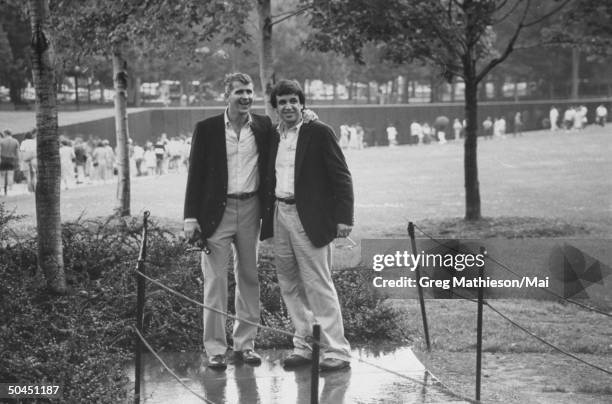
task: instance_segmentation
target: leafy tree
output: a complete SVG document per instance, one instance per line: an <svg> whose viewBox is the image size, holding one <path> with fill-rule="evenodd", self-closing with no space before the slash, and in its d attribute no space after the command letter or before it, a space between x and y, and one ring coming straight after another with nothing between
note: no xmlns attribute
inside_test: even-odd
<svg viewBox="0 0 612 404"><path fill-rule="evenodd" d="M194 32L194 38L202 41L221 33L227 34L228 42L241 42L245 36L241 20L246 17L242 1L229 2L218 0L203 2L195 0L132 0L119 2L99 0L59 0L53 9L55 22L59 32L62 36L61 42L75 54L82 54L83 56L102 55L112 58L115 93L115 113L117 152L119 173L117 193L118 211L122 217L130 214L130 181L129 170L127 114L128 84L128 65L126 57L135 46L148 44L168 50L171 43L175 46L184 43L187 33Z"/></svg>
<svg viewBox="0 0 612 404"><path fill-rule="evenodd" d="M24 104L21 94L31 76L29 47L30 41L29 33L30 29L28 19L24 11L24 3L14 0L0 0L0 27L1 25L0 34L0 53L4 47L4 52L7 57L10 51L10 57L6 59L4 57L0 58L2 62L0 68L0 84L8 86L11 102L16 105ZM5 49L8 43L9 49Z"/></svg>
<svg viewBox="0 0 612 404"><path fill-rule="evenodd" d="M446 80L450 82L456 76L462 78L465 84L465 114L467 122L464 159L466 200L465 220L478 220L481 216L481 210L477 163L478 84L488 75L491 70L506 60L513 50L517 40L524 29L536 25L565 6L570 0L546 2L547 10L542 16L533 19L532 14L536 2L529 0L418 0L411 1L395 0L385 1L353 0L322 0L312 3L311 25L315 31L307 45L322 51L338 51L361 60L363 45L370 41L384 46L386 58L399 62L408 62L416 58L429 61L440 67ZM512 36L503 44L497 44L494 27L507 22L513 26Z"/></svg>
<svg viewBox="0 0 612 404"><path fill-rule="evenodd" d="M62 248L60 206L60 167L58 125L56 98L54 51L54 45L49 16L49 5L48 0L29 0L29 4L32 38L32 70L36 92L37 148L38 167L36 192L35 190L38 238L38 266L45 275L47 285L54 293L66 293L66 281L64 271Z"/></svg>

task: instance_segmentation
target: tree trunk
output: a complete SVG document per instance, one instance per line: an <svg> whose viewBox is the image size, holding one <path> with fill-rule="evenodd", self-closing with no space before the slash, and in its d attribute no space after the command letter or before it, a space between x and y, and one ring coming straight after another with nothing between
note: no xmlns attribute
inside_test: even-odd
<svg viewBox="0 0 612 404"><path fill-rule="evenodd" d="M366 94L367 104L370 104L371 102L371 83L368 81L366 84Z"/></svg>
<svg viewBox="0 0 612 404"><path fill-rule="evenodd" d="M260 78L262 90L264 94L265 108L266 114L271 117L275 116L274 111L270 102L270 95L275 81L273 67L272 29L271 12L271 0L257 0L258 5L257 9L259 17L259 26L261 34L261 45L259 55Z"/></svg>
<svg viewBox="0 0 612 404"><path fill-rule="evenodd" d="M504 97L503 88L505 81L504 77L501 75L495 75L493 78L494 92L493 99L496 100L502 100Z"/></svg>
<svg viewBox="0 0 612 404"><path fill-rule="evenodd" d="M332 97L332 104L336 104L336 102L338 98L338 83L333 83Z"/></svg>
<svg viewBox="0 0 612 404"><path fill-rule="evenodd" d="M477 143L478 121L477 110L478 106L477 102L478 84L473 74L465 74L465 105L466 127L466 137L464 145L464 156L466 211L465 216L465 220L471 221L481 219L481 214L477 161Z"/></svg>
<svg viewBox="0 0 612 404"><path fill-rule="evenodd" d="M141 107L142 103L142 99L140 91L141 81L141 80L140 76L135 76L133 82L134 102L134 107Z"/></svg>
<svg viewBox="0 0 612 404"><path fill-rule="evenodd" d="M514 102L517 103L518 103L519 99L519 93L518 84L518 80L515 79L514 84Z"/></svg>
<svg viewBox="0 0 612 404"><path fill-rule="evenodd" d="M35 194L37 220L38 246L38 267L44 274L48 288L54 293L64 294L67 290L64 269L61 232L60 199L60 186L61 176L55 79L55 58L50 29L48 0L29 0L29 6L31 14L32 46L33 52L32 61L33 79L36 93L37 155L38 162L37 183Z"/></svg>
<svg viewBox="0 0 612 404"><path fill-rule="evenodd" d="M409 79L407 75L403 75L403 84L402 101L405 105L409 103L409 93L410 89L409 84Z"/></svg>
<svg viewBox="0 0 612 404"><path fill-rule="evenodd" d="M11 79L9 82L9 93L10 101L16 106L23 104L24 102L22 98L22 91L24 87L23 83L17 79Z"/></svg>
<svg viewBox="0 0 612 404"><path fill-rule="evenodd" d="M129 167L127 109L127 63L123 58L120 50L116 49L113 52L113 71L115 95L114 103L115 109L116 149L118 168L117 201L117 208L118 214L122 217L130 215L130 180Z"/></svg>
<svg viewBox="0 0 612 404"><path fill-rule="evenodd" d="M434 75L433 70L430 76L430 103L434 103L437 102L437 86L436 79Z"/></svg>
<svg viewBox="0 0 612 404"><path fill-rule="evenodd" d="M579 98L579 80L580 75L579 71L580 67L580 51L576 48L572 48L572 58L571 81L571 98L575 100Z"/></svg>

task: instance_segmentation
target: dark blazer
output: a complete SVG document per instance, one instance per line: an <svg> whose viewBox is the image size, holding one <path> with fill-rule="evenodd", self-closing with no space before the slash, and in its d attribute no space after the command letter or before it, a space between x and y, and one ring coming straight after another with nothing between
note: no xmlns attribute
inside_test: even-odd
<svg viewBox="0 0 612 404"><path fill-rule="evenodd" d="M202 232L202 238L206 239L212 235L221 221L226 205L228 182L228 168L225 133L224 113L197 123L192 139L184 209L184 218L197 218ZM260 180L259 196L262 201L265 194L264 186L271 138L275 132L269 117L255 114L251 114L252 119L251 128L255 137L258 153L258 168ZM265 211L263 202L261 215Z"/></svg>
<svg viewBox="0 0 612 404"><path fill-rule="evenodd" d="M354 201L352 179L343 154L330 127L319 121L312 121L302 125L299 132L296 153L294 189L298 214L305 231L312 243L317 247L324 247L336 237L338 223L353 225ZM261 233L261 240L273 236L273 219L276 181L275 164L279 143L279 134L275 133L271 146L266 182L266 206Z"/></svg>

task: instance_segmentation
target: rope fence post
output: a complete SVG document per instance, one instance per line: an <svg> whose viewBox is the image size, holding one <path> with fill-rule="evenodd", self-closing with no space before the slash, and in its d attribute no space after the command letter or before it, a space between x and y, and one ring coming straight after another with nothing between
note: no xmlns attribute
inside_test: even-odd
<svg viewBox="0 0 612 404"><path fill-rule="evenodd" d="M311 397L310 404L319 404L319 368L320 338L320 334L321 328L319 324L314 324L313 327L312 361L311 376Z"/></svg>
<svg viewBox="0 0 612 404"><path fill-rule="evenodd" d="M419 298L421 312L423 324L424 333L427 349L427 351L431 351L431 347L427 320L424 297L422 287L420 281L421 277L418 265L415 269L415 273L417 282L417 287ZM408 233L410 238L412 253L414 257L418 254L416 244L414 226L413 222L409 222L408 227Z"/></svg>
<svg viewBox="0 0 612 404"><path fill-rule="evenodd" d="M145 211L143 215L143 222L142 237L139 255L137 263L137 271L141 272L136 274L137 278L136 327L138 333L142 335L143 331L144 319L145 285L145 279L140 273L145 273L145 264L147 244L148 219L150 215L150 211ZM137 334L136 338L135 349L135 392L134 399L136 404L140 403L142 365L142 357L143 343Z"/></svg>
<svg viewBox="0 0 612 404"><path fill-rule="evenodd" d="M483 296L484 288L481 281L483 278L485 268L484 264L480 271L479 275L478 298L477 325L476 372L476 400L480 402L481 390L481 379L482 357L482 339L483 317L483 305L484 301ZM480 253L485 259L487 253L485 247L480 247Z"/></svg>

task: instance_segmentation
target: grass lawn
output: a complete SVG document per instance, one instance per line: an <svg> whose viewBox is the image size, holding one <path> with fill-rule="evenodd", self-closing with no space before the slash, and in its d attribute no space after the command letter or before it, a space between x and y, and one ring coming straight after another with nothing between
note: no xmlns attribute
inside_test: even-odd
<svg viewBox="0 0 612 404"><path fill-rule="evenodd" d="M487 219L475 224L464 224L463 145L459 141L442 145L386 147L346 151L347 159L354 178L356 207L353 239L358 242L366 238L404 238L409 219L433 235L485 237L531 237L541 239L563 236L587 241L610 238L612 234L612 126L604 128L590 127L581 132L530 132L521 137L479 141L479 175L483 216ZM586 402L601 403L612 402L612 377L559 354L510 325L490 310L485 308L483 400L487 402L511 403L542 402L561 403ZM421 358L442 381L454 390L473 398L475 366L475 304L466 301L426 300L434 348L431 353L425 352L420 329L420 314L415 300L396 300L392 303L406 308L406 316L401 320L414 339L415 346ZM514 299L510 300L492 300L491 304L538 335L591 362L612 370L612 319L552 301ZM157 178L138 178L132 182L132 213L151 210L153 217L178 232L181 224L185 174L171 174ZM64 220L112 214L115 195L115 184L102 186L85 186L62 193L62 215ZM21 232L30 231L35 223L33 195L3 197L7 208L27 216L17 230ZM359 249L336 249L334 259L336 268L356 266L360 261ZM506 257L505 264L520 266L537 256L526 248ZM593 247L593 255L602 259L596 251L609 252L610 248Z"/></svg>

